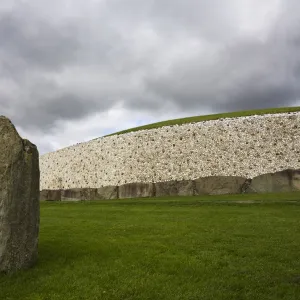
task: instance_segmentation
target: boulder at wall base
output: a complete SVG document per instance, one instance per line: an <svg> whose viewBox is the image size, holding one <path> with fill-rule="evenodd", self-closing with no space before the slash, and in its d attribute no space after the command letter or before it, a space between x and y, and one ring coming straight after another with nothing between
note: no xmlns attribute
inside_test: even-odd
<svg viewBox="0 0 300 300"><path fill-rule="evenodd" d="M96 189L92 188L75 188L73 189L62 190L61 192L62 196L61 199L64 201L79 201L94 200L96 196Z"/></svg>
<svg viewBox="0 0 300 300"><path fill-rule="evenodd" d="M97 188L95 192L95 198L91 200L103 200L118 199L118 186L104 186L106 187Z"/></svg>
<svg viewBox="0 0 300 300"><path fill-rule="evenodd" d="M253 178L250 185L246 190L246 193L268 193L285 192L300 191L300 170L289 169L273 173L264 174Z"/></svg>
<svg viewBox="0 0 300 300"><path fill-rule="evenodd" d="M47 201L48 199L48 190L43 190L41 191L40 192L40 199L39 197L40 201Z"/></svg>
<svg viewBox="0 0 300 300"><path fill-rule="evenodd" d="M40 201L61 201L61 190L42 190L40 193Z"/></svg>
<svg viewBox="0 0 300 300"><path fill-rule="evenodd" d="M193 196L194 194L194 182L191 180L184 180L182 181L173 181L159 182L155 183L155 196L157 197L170 196Z"/></svg>
<svg viewBox="0 0 300 300"><path fill-rule="evenodd" d="M78 201L97 200L114 199L118 199L118 186L105 186L107 187L95 188L77 188L62 190L42 190L40 193L40 201Z"/></svg>
<svg viewBox="0 0 300 300"><path fill-rule="evenodd" d="M212 195L233 194L237 194L242 193L249 183L247 179L243 177L235 176L211 176L207 177L200 178L195 180L195 195Z"/></svg>
<svg viewBox="0 0 300 300"><path fill-rule="evenodd" d="M61 197L62 195L61 190L50 190L48 194L48 200L51 201L61 201Z"/></svg>
<svg viewBox="0 0 300 300"><path fill-rule="evenodd" d="M129 198L137 198L150 197L154 197L155 194L154 185L153 183L130 183L119 186L119 197L120 199Z"/></svg>
<svg viewBox="0 0 300 300"><path fill-rule="evenodd" d="M10 120L2 116L0 118L0 272L8 273L27 268L32 266L36 263L38 255L38 243L40 212L39 199L39 186L40 182L39 159L37 147L27 140L23 140L19 135Z"/></svg>

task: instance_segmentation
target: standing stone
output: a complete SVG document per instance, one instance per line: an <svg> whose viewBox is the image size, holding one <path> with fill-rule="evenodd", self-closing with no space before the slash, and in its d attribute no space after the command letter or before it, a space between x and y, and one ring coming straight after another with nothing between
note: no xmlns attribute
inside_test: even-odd
<svg viewBox="0 0 300 300"><path fill-rule="evenodd" d="M39 182L40 178L39 165L39 156L37 148L27 140L23 140L17 132L13 124L6 117L0 116L0 272L11 272L33 266L37 260L38 250L39 216Z"/></svg>

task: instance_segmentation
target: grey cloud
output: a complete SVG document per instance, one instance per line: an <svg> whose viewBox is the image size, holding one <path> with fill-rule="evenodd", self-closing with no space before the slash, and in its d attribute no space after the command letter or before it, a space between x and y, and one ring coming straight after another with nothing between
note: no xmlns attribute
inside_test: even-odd
<svg viewBox="0 0 300 300"><path fill-rule="evenodd" d="M111 49L109 45L109 32L102 43L101 37L92 38L85 23L86 20L69 18L63 21L48 19L43 19L27 6L22 4L14 9L0 13L0 110L12 119L18 127L36 129L43 132L50 130L59 121L80 119L98 110L104 110L114 104L108 100L110 95L97 95L89 92L87 87L81 90L81 86L59 84L55 78L60 77L62 72L68 68L79 67L83 70L82 77L88 77L89 73L84 68L94 64L101 64L107 59ZM8 94L6 81L11 81L11 86L19 87ZM114 45L112 36L111 44ZM99 32L105 30L103 27Z"/></svg>
<svg viewBox="0 0 300 300"><path fill-rule="evenodd" d="M97 101L92 97L87 98L87 96L82 93L81 95L63 89L52 82L47 82L39 81L40 87L36 87L36 90L28 94L27 98L18 100L18 109L12 114L10 116L15 123L25 129L33 130L37 130L41 132L49 132L58 122L78 120L87 116L97 111L107 109L110 105L110 103L103 101Z"/></svg>
<svg viewBox="0 0 300 300"><path fill-rule="evenodd" d="M39 103L38 101L35 106L31 107L23 106L23 109L17 114L13 117L14 121L25 129L29 128L40 128L41 131L49 131L55 124L55 122L67 120L72 120L79 119L83 117L92 112L93 108L89 105L85 107L84 102L80 97L70 94L64 94L55 98L48 98L46 102L45 99L41 98Z"/></svg>
<svg viewBox="0 0 300 300"><path fill-rule="evenodd" d="M58 69L66 65L67 63L76 59L76 53L80 45L76 35L76 29L71 25L51 26L41 20L36 19L35 16L27 15L20 15L12 13L2 13L0 16L0 39L1 41L0 48L2 67L8 71L12 71L23 70L20 68L40 68L54 70Z"/></svg>
<svg viewBox="0 0 300 300"><path fill-rule="evenodd" d="M219 0L202 1L190 0L163 0L165 1L157 0L148 1L132 0L121 1L119 0L112 0L107 3L111 13L116 16L116 19L120 20L129 27L137 25L135 24L149 25L158 33L163 36L177 35L196 36L209 41L219 43L236 35L236 27L235 23L236 17L234 13L234 2Z"/></svg>
<svg viewBox="0 0 300 300"><path fill-rule="evenodd" d="M299 86L300 78L299 70L300 62L299 34L300 28L294 27L283 34L275 26L265 42L255 38L241 39L229 44L220 51L218 57L207 64L199 56L199 60L194 59L173 65L168 74L157 78L147 78L148 90L154 91L160 96L170 100L179 107L192 110L196 108L212 108L216 111L227 111L292 105L296 100L300 99L300 90ZM281 26L280 30L284 31L284 24L281 19L277 19ZM285 14L284 18L289 18Z"/></svg>
<svg viewBox="0 0 300 300"><path fill-rule="evenodd" d="M294 0L282 0L281 10L264 39L242 34L238 27L240 18L236 10L236 5L244 5L236 1L210 0L162 0L144 1L140 0L76 1L67 9L63 5L64 0L50 2L39 0L17 2L12 9L0 12L0 111L12 118L16 125L28 132L35 132L35 136L55 131L57 125L67 121L81 120L96 112L104 112L119 103L131 111L149 112L158 118L168 111L171 119L172 114L198 115L205 111L215 112L267 107L293 105L300 97L300 51L299 2ZM188 45L191 40L200 45L198 50L190 51ZM44 140L42 149L50 149ZM184 50L175 53L181 46ZM39 13L43 8L47 13Z"/></svg>

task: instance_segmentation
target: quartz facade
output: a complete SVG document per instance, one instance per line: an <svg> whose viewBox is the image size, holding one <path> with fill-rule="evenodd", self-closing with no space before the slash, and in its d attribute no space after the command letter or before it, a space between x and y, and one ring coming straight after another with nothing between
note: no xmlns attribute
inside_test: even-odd
<svg viewBox="0 0 300 300"><path fill-rule="evenodd" d="M119 185L135 182L158 182L174 180L192 180L200 177L215 176L239 176L250 178L263 174L275 172L287 169L300 169L300 112L286 113L223 119L171 126L99 138L72 146L40 156L41 184L41 189L98 188L104 186Z"/></svg>

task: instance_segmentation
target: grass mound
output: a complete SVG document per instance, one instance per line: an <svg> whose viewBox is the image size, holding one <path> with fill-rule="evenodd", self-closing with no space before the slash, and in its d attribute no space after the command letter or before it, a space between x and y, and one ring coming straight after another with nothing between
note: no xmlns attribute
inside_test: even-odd
<svg viewBox="0 0 300 300"><path fill-rule="evenodd" d="M221 119L222 118L229 118L242 117L254 115L262 115L269 114L284 113L300 111L300 107L285 107L281 108L273 108L257 110L238 111L236 112L224 113L208 115L200 116L189 117L185 118L169 120L146 125L120 131L106 136L118 135L126 133L138 131L142 130L158 128L166 126L176 125L180 125L184 124L204 121Z"/></svg>
<svg viewBox="0 0 300 300"><path fill-rule="evenodd" d="M290 194L216 196L151 199L135 199L110 201L67 203L41 203L41 221L38 265L32 269L9 276L0 275L0 299L40 300L105 299L115 300L126 299L181 299L225 300L230 299L284 299L293 300L300 299L300 262L299 258L300 246L300 192Z"/></svg>

